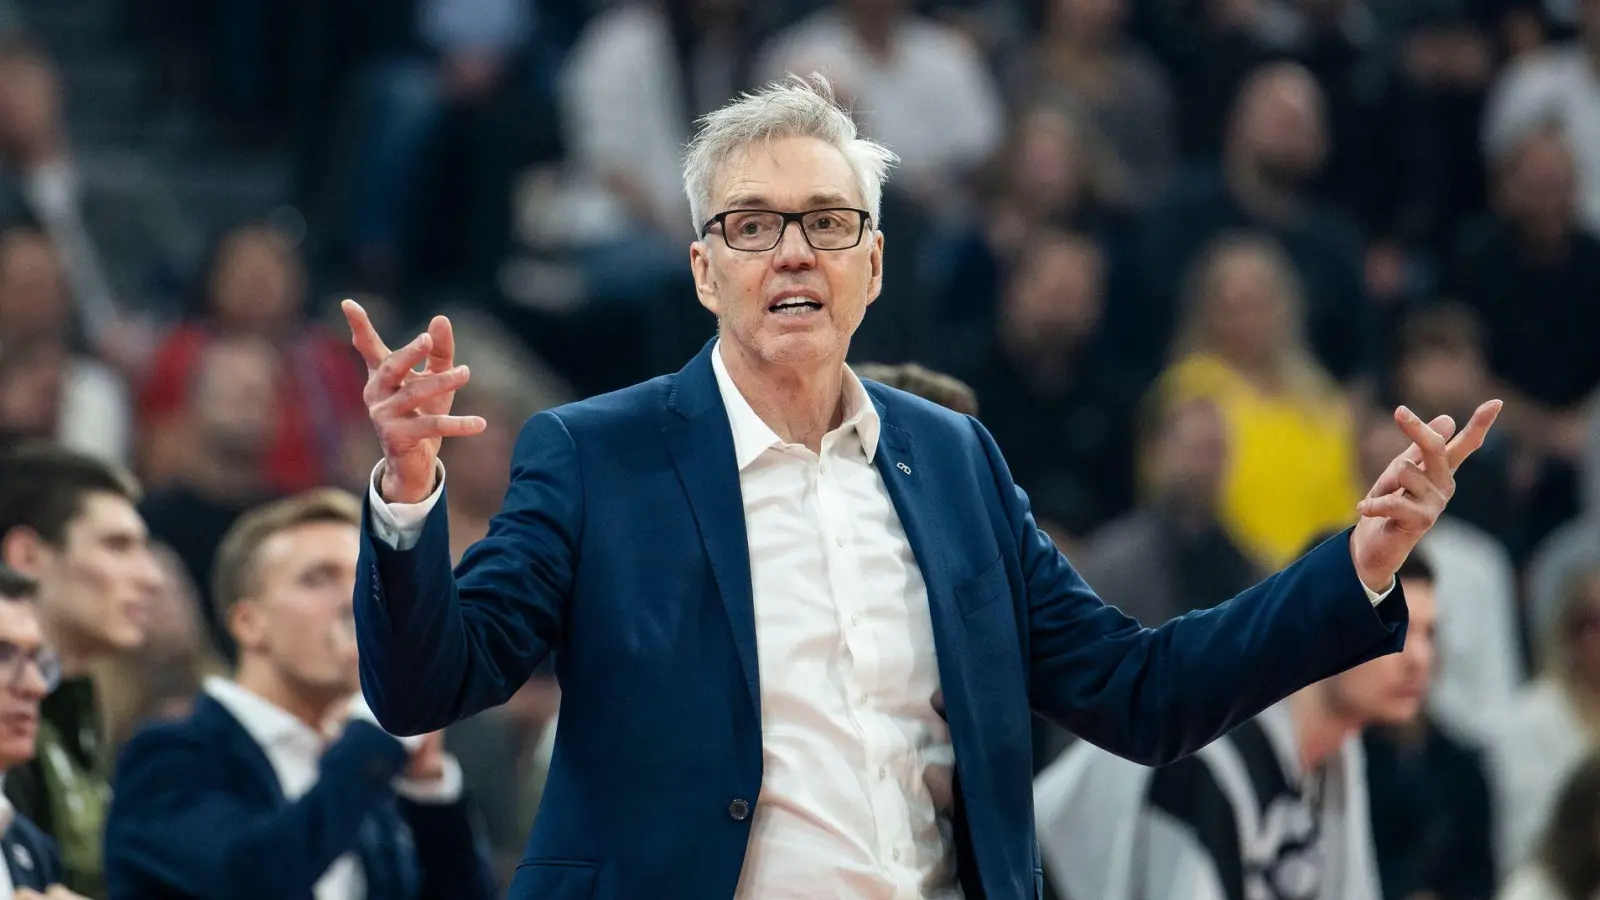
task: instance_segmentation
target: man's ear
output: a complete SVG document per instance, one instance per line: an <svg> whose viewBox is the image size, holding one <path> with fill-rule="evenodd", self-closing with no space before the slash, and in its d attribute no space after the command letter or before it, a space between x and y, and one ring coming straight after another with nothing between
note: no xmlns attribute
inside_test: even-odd
<svg viewBox="0 0 1600 900"><path fill-rule="evenodd" d="M695 284L697 299L702 306L715 315L719 315L720 304L716 286L710 274L710 248L707 242L698 240L690 244L690 255L691 269Z"/></svg>
<svg viewBox="0 0 1600 900"><path fill-rule="evenodd" d="M36 580L42 577L53 549L36 530L27 526L17 526L9 530L0 541L0 560L12 568Z"/></svg>
<svg viewBox="0 0 1600 900"><path fill-rule="evenodd" d="M240 598L228 609L226 627L240 649L260 649L266 639L266 631L263 611L258 601L252 598Z"/></svg>

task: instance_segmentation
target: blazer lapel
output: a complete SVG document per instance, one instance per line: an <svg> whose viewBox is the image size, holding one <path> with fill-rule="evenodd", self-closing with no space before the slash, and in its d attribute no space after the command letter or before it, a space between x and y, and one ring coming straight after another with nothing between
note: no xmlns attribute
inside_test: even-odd
<svg viewBox="0 0 1600 900"><path fill-rule="evenodd" d="M741 491L731 429L710 362L711 342L678 375L667 405L678 417L664 429L664 435L694 515L726 611L745 682L759 722L760 702L752 585Z"/></svg>
<svg viewBox="0 0 1600 900"><path fill-rule="evenodd" d="M882 401L873 395L881 420L880 447L873 461L884 482L926 585L937 646L941 648L950 646L951 636L947 630L958 618L953 611L953 586L947 565L948 555L939 519L930 507L933 499L930 492L938 486L927 481L910 433L892 422ZM940 652L940 671L948 673L946 653Z"/></svg>
<svg viewBox="0 0 1600 900"><path fill-rule="evenodd" d="M203 692L195 699L195 719L217 735L228 752L241 764L251 783L275 805L287 804L278 776L264 750L229 711L213 698Z"/></svg>

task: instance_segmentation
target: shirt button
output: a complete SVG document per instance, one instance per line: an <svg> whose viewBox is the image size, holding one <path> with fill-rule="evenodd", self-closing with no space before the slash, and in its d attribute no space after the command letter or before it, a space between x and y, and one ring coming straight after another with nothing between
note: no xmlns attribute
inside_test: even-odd
<svg viewBox="0 0 1600 900"><path fill-rule="evenodd" d="M852 615L851 620L851 624L854 626L860 626L860 619L859 615Z"/></svg>
<svg viewBox="0 0 1600 900"><path fill-rule="evenodd" d="M881 779L887 778L886 767L880 767L878 770L878 777Z"/></svg>
<svg viewBox="0 0 1600 900"><path fill-rule="evenodd" d="M858 697L858 705L863 707L867 705L868 700L867 695L863 694Z"/></svg>
<svg viewBox="0 0 1600 900"><path fill-rule="evenodd" d="M895 861L899 861L901 858L901 851L897 849L892 852L892 857Z"/></svg>
<svg viewBox="0 0 1600 900"><path fill-rule="evenodd" d="M846 539L842 536L835 539L836 546L842 548L846 545Z"/></svg>
<svg viewBox="0 0 1600 900"><path fill-rule="evenodd" d="M749 816L750 810L750 806L747 800L741 798L733 800L728 808L728 812L731 818L737 821L745 821Z"/></svg>

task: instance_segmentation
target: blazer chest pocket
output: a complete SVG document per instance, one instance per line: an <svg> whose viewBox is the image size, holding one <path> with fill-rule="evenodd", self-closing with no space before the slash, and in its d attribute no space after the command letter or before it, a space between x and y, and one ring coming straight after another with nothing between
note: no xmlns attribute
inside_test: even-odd
<svg viewBox="0 0 1600 900"><path fill-rule="evenodd" d="M583 861L546 860L525 862L518 865L508 896L535 898L539 900L589 900L595 892L598 870L597 863Z"/></svg>
<svg viewBox="0 0 1600 900"><path fill-rule="evenodd" d="M954 591L957 604L963 616L968 616L986 607L1009 594L1010 588L1006 575L1002 557L996 557L994 561L985 567L977 574L957 584Z"/></svg>

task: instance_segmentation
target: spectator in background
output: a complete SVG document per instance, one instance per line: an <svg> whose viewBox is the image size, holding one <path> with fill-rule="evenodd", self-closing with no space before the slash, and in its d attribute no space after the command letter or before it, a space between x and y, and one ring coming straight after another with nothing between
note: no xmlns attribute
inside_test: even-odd
<svg viewBox="0 0 1600 900"><path fill-rule="evenodd" d="M131 449L131 418L128 391L118 372L76 349L71 338L73 304L58 255L46 234L25 225L0 232L0 429L10 438L55 440L69 448L120 464L127 463Z"/></svg>
<svg viewBox="0 0 1600 900"><path fill-rule="evenodd" d="M1228 112L1250 74L1270 59L1272 53L1257 31L1262 8L1260 0L1179 0L1175 2L1134 4L1135 23L1169 73L1176 98L1175 108L1180 157L1186 162L1210 161L1223 147Z"/></svg>
<svg viewBox="0 0 1600 900"><path fill-rule="evenodd" d="M1183 278L1197 257L1222 234L1245 227L1267 233L1282 245L1304 289L1306 333L1321 368L1343 383L1364 374L1371 363L1371 343L1376 330L1363 283L1363 241L1352 221L1309 194L1308 185L1321 169L1329 148L1324 96L1309 72L1296 64L1280 63L1263 67L1250 77L1232 108L1220 169L1183 176L1166 199L1153 208L1141 228L1131 262L1134 279L1127 302L1116 305L1108 325L1120 350L1151 374L1161 365L1174 333ZM1284 538L1296 547L1303 534Z"/></svg>
<svg viewBox="0 0 1600 900"><path fill-rule="evenodd" d="M236 652L225 623L213 618L211 579L217 544L241 514L276 495L268 481L269 456L278 417L278 386L282 380L282 361L274 346L256 337L220 337L203 345L188 387L189 396L181 429L183 457L168 484L153 490L139 507L153 535L176 552L193 584L199 586L200 605L196 607L207 635L230 661Z"/></svg>
<svg viewBox="0 0 1600 900"><path fill-rule="evenodd" d="M979 407L976 395L970 387L955 377L928 369L916 364L891 365L867 363L851 366L860 379L875 381L918 396L961 414L974 417L978 415Z"/></svg>
<svg viewBox="0 0 1600 900"><path fill-rule="evenodd" d="M1150 409L1138 454L1143 472L1143 500L1137 508L1096 531L1077 564L1080 572L1107 602L1151 628L1191 611L1213 607L1262 579L1262 572L1231 539L1218 517L1221 490L1230 467L1227 426L1217 405L1209 399L1191 399Z"/></svg>
<svg viewBox="0 0 1600 900"><path fill-rule="evenodd" d="M537 0L409 0L375 10L398 34L359 78L355 139L348 177L344 236L358 280L370 289L388 294L417 273L408 263L414 256L430 191L440 183L438 168L428 165L452 113L470 113L473 145L467 164L458 168L466 176L465 209L455 230L467 232L466 251L502 253L506 236L499 232L509 208L507 195L517 159L510 146L517 135L512 123L526 115L543 123L550 118L547 78L550 51L542 45L540 29L547 29Z"/></svg>
<svg viewBox="0 0 1600 900"><path fill-rule="evenodd" d="M361 430L363 369L348 343L306 316L305 276L296 250L282 234L265 225L247 225L227 232L217 244L199 283L199 307L192 318L167 336L139 398L138 411L144 433L141 470L154 487L170 483L182 469L191 435L195 378L206 347L219 338L253 338L269 342L281 357L272 420L273 438L264 462L266 487L285 494L326 484L359 483L366 475L364 460L358 472L349 468L355 455L369 451L370 443Z"/></svg>
<svg viewBox="0 0 1600 900"><path fill-rule="evenodd" d="M442 748L442 734L397 740L377 726L360 695L351 605L362 506L354 497L335 491L315 491L261 507L240 520L225 538L218 556L216 601L242 652L234 679L209 678L192 715L180 722L156 724L133 738L118 761L116 798L106 829L107 876L115 896L233 897L247 884L251 895L277 898L464 900L491 900L495 892L461 793L461 768Z"/></svg>
<svg viewBox="0 0 1600 900"><path fill-rule="evenodd" d="M1021 109L1006 145L988 168L985 208L956 226L936 232L921 253L917 278L938 338L929 354L954 370L971 371L977 358L988 351L1009 276L1030 246L1052 230L1076 231L1097 238L1112 256L1125 223L1126 172L1100 135L1081 115L1057 103L1044 102Z"/></svg>
<svg viewBox="0 0 1600 900"><path fill-rule="evenodd" d="M1453 292L1476 311L1484 323L1494 390L1513 410L1507 428L1525 458L1522 503L1527 515L1513 548L1520 556L1553 527L1576 512L1575 466L1583 454L1600 378L1600 354L1594 353L1594 337L1600 330L1600 241L1578 222L1571 140L1550 129L1527 134L1494 157L1493 213L1464 228L1451 269Z"/></svg>
<svg viewBox="0 0 1600 900"><path fill-rule="evenodd" d="M1315 358L1308 344L1304 294L1287 255L1270 237L1244 234L1222 237L1196 263L1184 292L1184 318L1172 352L1173 364L1154 387L1151 403L1173 404L1196 398L1212 400L1223 417L1230 447L1228 468L1221 487L1220 518L1239 547L1263 570L1274 571L1295 557L1312 535L1348 526L1360 496L1354 417L1337 383Z"/></svg>
<svg viewBox="0 0 1600 900"><path fill-rule="evenodd" d="M975 171L1002 142L1004 106L997 86L977 48L953 28L915 13L909 0L837 0L775 36L760 52L756 68L763 82L781 81L787 74L821 73L831 80L873 138L893 148L901 159L899 179L915 202L937 218L957 212Z"/></svg>
<svg viewBox="0 0 1600 900"><path fill-rule="evenodd" d="M60 676L60 659L46 644L36 608L37 583L13 569L0 564L0 691L0 708L7 726L0 733L0 775L34 759L40 700L55 688ZM0 797L0 854L5 862L0 867L0 896L25 898L41 896L27 892L52 890L49 900L82 900L60 887L61 863L53 843L35 824Z"/></svg>
<svg viewBox="0 0 1600 900"><path fill-rule="evenodd" d="M1554 122L1568 135L1576 164L1576 207L1578 218L1590 233L1600 233L1600 78L1596 61L1600 54L1600 0L1577 0L1581 10L1579 38L1570 43L1514 61L1501 74L1492 88L1482 124L1482 139L1488 159L1506 159L1533 133L1545 130Z"/></svg>
<svg viewBox="0 0 1600 900"><path fill-rule="evenodd" d="M1592 754L1567 777L1547 823L1543 826L1536 855L1530 862L1513 872L1496 896L1497 900L1589 900L1600 895L1600 841L1596 836L1600 831L1600 754Z"/></svg>
<svg viewBox="0 0 1600 900"><path fill-rule="evenodd" d="M178 556L166 545L151 543L163 576L161 589L155 592L145 627L145 640L136 651L101 660L93 669L106 717L106 732L115 757L136 731L151 721L174 720L187 716L205 678L226 673L226 664L210 639L200 604L200 596Z"/></svg>
<svg viewBox="0 0 1600 900"><path fill-rule="evenodd" d="M1411 617L1404 650L1371 661L1302 689L1189 756L1162 767L1146 768L1080 740L1039 776L1034 789L1047 898L1199 900L1218 897L1379 900L1379 876L1369 818L1369 794L1360 734L1369 726L1411 721L1425 702L1433 664L1432 636L1437 610L1431 589L1432 569L1414 552L1398 572Z"/></svg>
<svg viewBox="0 0 1600 900"><path fill-rule="evenodd" d="M1570 583L1544 645L1539 679L1523 688L1500 717L1488 749L1498 814L1497 861L1501 872L1512 872L1531 858L1541 829L1551 814L1562 783L1586 756L1600 747L1596 737L1600 714L1600 566L1595 566Z"/></svg>
<svg viewBox="0 0 1600 900"><path fill-rule="evenodd" d="M1437 567L1436 594L1449 615L1441 620L1437 644L1440 668L1430 700L1430 714L1454 738L1480 749L1494 733L1503 714L1525 679L1520 642L1515 570L1506 548L1495 537L1453 515L1445 514L1419 545ZM1373 408L1364 418L1361 439L1361 460L1365 474L1381 473L1393 455L1403 451L1384 431L1393 429L1385 413ZM1455 415L1451 407L1431 405L1408 407ZM1460 480L1459 497L1469 483Z"/></svg>
<svg viewBox="0 0 1600 900"><path fill-rule="evenodd" d="M1129 12L1129 0L1051 0L1046 4L1045 29L1011 76L1010 93L1022 102L1051 97L1083 109L1128 169L1129 199L1137 206L1163 194L1177 158L1177 134L1172 93L1165 72L1144 50L1124 37L1123 28Z"/></svg>
<svg viewBox="0 0 1600 900"><path fill-rule="evenodd" d="M1411 310L1399 322L1384 386L1387 394L1382 405L1403 404L1435 414L1445 413L1464 421L1475 407L1474 398L1490 395L1492 378L1488 366L1488 338L1478 316L1468 307L1456 301L1437 301ZM1497 440L1465 463L1457 473L1457 493L1452 499L1451 518L1491 533L1500 540L1510 539L1515 512L1505 441Z"/></svg>
<svg viewBox="0 0 1600 900"><path fill-rule="evenodd" d="M1134 396L1097 340L1105 302L1105 258L1099 245L1086 235L1047 230L1028 237L1006 286L997 328L985 353L966 378L984 409L984 423L1006 454L1012 477L1029 495L1035 515L1058 542L1079 540L1131 506L1133 493L1132 430L1127 415Z"/></svg>
<svg viewBox="0 0 1600 900"><path fill-rule="evenodd" d="M63 681L42 703L36 759L6 774L4 791L15 807L54 839L62 854L67 887L91 897L103 897L102 836L108 795L109 743L91 670L98 661L132 652L142 644L150 606L161 585L161 573L148 547L146 528L136 509L138 489L131 477L103 462L49 445L19 447L0 459L0 561L39 582L39 615L48 643L61 657Z"/></svg>

